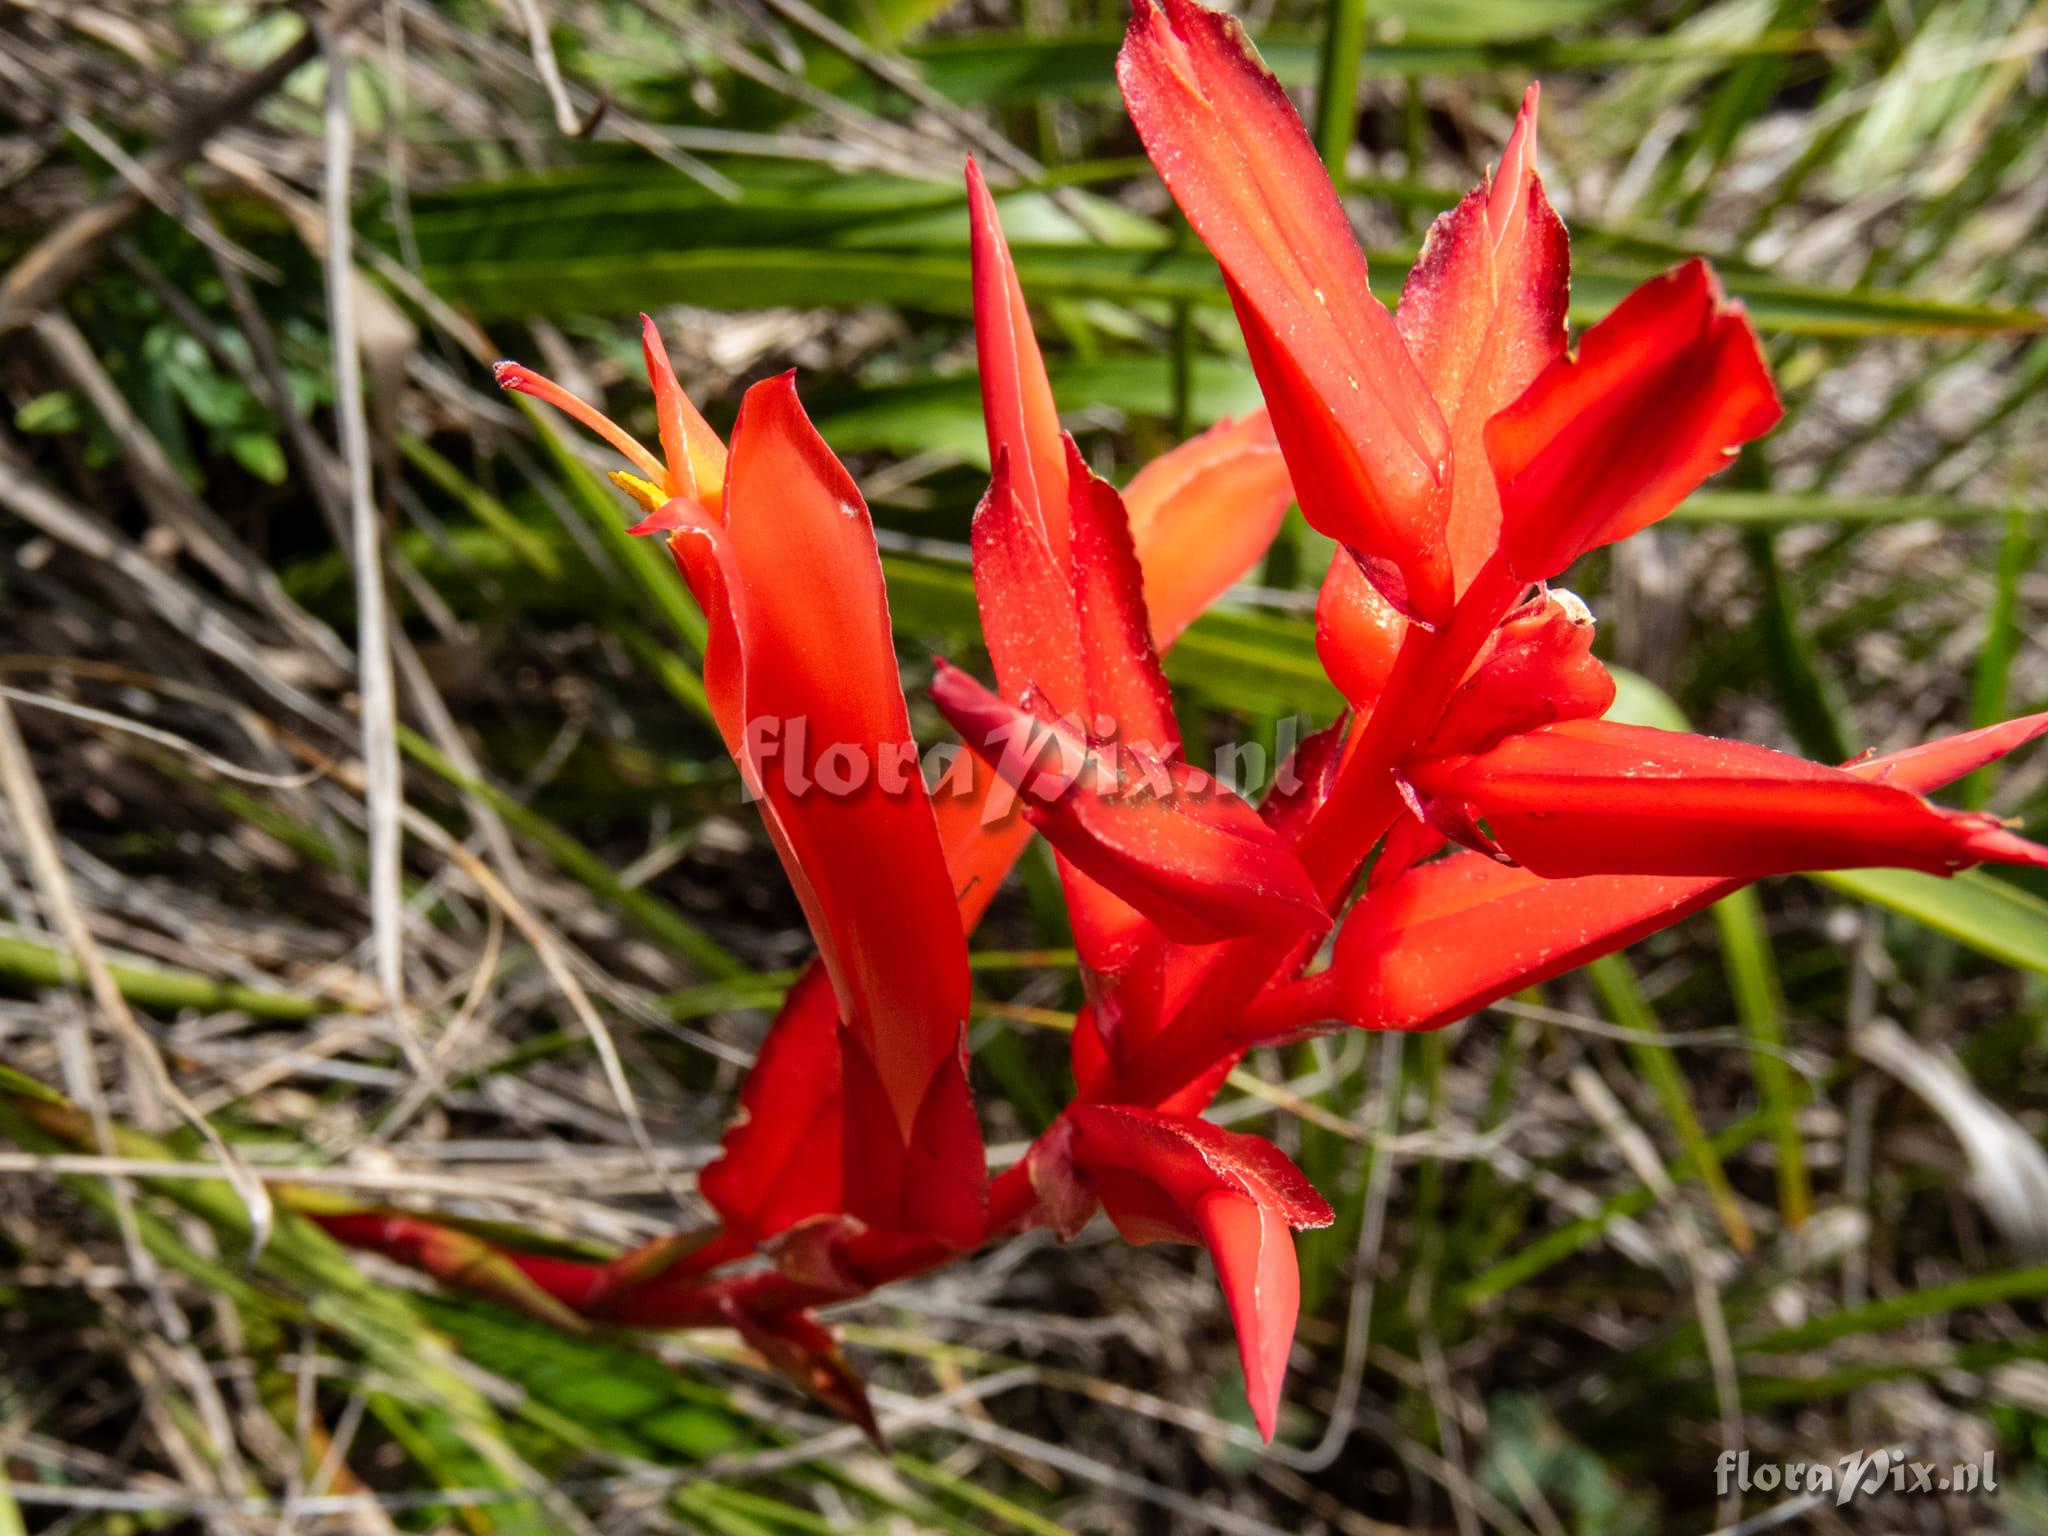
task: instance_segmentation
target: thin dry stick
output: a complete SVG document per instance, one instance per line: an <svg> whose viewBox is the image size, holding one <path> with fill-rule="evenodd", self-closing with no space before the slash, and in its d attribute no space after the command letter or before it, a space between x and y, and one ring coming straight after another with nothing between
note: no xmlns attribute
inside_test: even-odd
<svg viewBox="0 0 2048 1536"><path fill-rule="evenodd" d="M294 603L273 571L256 558L218 515L187 488L171 459L98 360L89 341L65 313L53 310L37 318L33 332L59 370L87 399L115 436L136 493L158 519L175 531L199 561L230 590L266 611L285 631L338 669L347 665L347 652L333 632Z"/></svg>
<svg viewBox="0 0 2048 1536"><path fill-rule="evenodd" d="M524 936L563 993L596 1050L605 1076L635 1143L655 1178L679 1205L688 1204L663 1161L640 1112L613 1038L551 932L539 923L487 865L428 818L407 808L407 818L416 835L429 842L460 866Z"/></svg>
<svg viewBox="0 0 2048 1536"><path fill-rule="evenodd" d="M1332 1465L1348 1443L1356 1421L1356 1410L1368 1354L1377 1262L1383 1233L1394 1158L1389 1142L1399 1126L1401 1065L1405 1036L1391 1031L1382 1037L1372 1091L1379 1111L1379 1130L1371 1155L1365 1201L1353 1255L1352 1287L1346 1321L1345 1350L1340 1369L1335 1406L1316 1445L1303 1452L1276 1445L1273 1451L1291 1467L1302 1472L1320 1472ZM1360 1119L1370 1119L1370 1108Z"/></svg>
<svg viewBox="0 0 2048 1536"><path fill-rule="evenodd" d="M70 949L101 1012L161 1098L208 1143L248 1213L251 1226L251 1263L267 1242L274 1218L272 1203L263 1182L237 1156L171 1078L155 1045L131 1012L78 907L41 788L7 702L0 697L0 785L12 810L42 900L65 945Z"/></svg>
<svg viewBox="0 0 2048 1536"><path fill-rule="evenodd" d="M140 596L163 622L234 668L299 716L332 731L343 728L340 715L292 683L225 611L173 573L156 564L101 519L58 493L39 477L20 454L0 436L0 505L106 569L111 586Z"/></svg>
<svg viewBox="0 0 2048 1536"><path fill-rule="evenodd" d="M1030 155L985 124L973 114L928 85L908 63L871 46L804 0L763 0L769 8L859 66L882 83L911 99L1014 173L1031 179L1043 175L1043 167Z"/></svg>
<svg viewBox="0 0 2048 1536"><path fill-rule="evenodd" d="M329 69L324 118L326 242L322 254L333 346L337 425L347 486L359 621L357 657L369 851L369 888L377 974L396 1037L416 1070L425 1068L425 1053L406 1016L402 872L404 803L397 742L389 615L384 580L381 531L371 490L368 426L363 398L354 299L350 200L353 136L347 93L349 72L346 51L329 28L316 27Z"/></svg>
<svg viewBox="0 0 2048 1536"><path fill-rule="evenodd" d="M1569 1083L1575 1096L1612 1140L1636 1174L1670 1214L1676 1243L1689 1275L1703 1343L1709 1360L1725 1448L1739 1448L1741 1441L1741 1405L1735 1359L1720 1296L1710 1274L1703 1245L1655 1148L1599 1075L1583 1063L1570 1070ZM1741 1491L1733 1488L1721 1499L1720 1518L1724 1524L1740 1515Z"/></svg>
<svg viewBox="0 0 2048 1536"><path fill-rule="evenodd" d="M147 168L127 153L118 142L89 119L62 103L42 100L34 77L23 72L15 62L0 52L0 71L18 88L34 93L43 106L61 121L65 128L167 216L179 220L193 237L223 259L271 283L282 282L282 275L275 268L244 250L215 228L186 219L176 183L164 183L153 178Z"/></svg>
<svg viewBox="0 0 2048 1536"><path fill-rule="evenodd" d="M565 137L586 138L594 130L608 105L608 100L603 96L588 114L580 114L570 99L552 43L547 19L536 0L508 0L525 27L535 69L550 100L558 129Z"/></svg>
<svg viewBox="0 0 2048 1536"><path fill-rule="evenodd" d="M456 1056L456 1049L480 1011L498 969L503 933L503 915L494 903L487 907L488 925L484 949L476 968L472 983L455 1017L438 1037L430 1053L428 1069L414 1080L410 1088L376 1127L370 1138L371 1145L388 1145L417 1112L441 1092Z"/></svg>
<svg viewBox="0 0 2048 1536"><path fill-rule="evenodd" d="M229 367L283 423L325 519L345 553L349 542L345 471L336 457L295 406L286 383L281 357L270 327L241 274L225 262L214 264L248 341L253 362L230 356ZM400 627L392 636L397 666L409 695L437 748L472 780L485 777L417 653ZM508 829L490 803L465 789L459 791L466 812L482 831L492 857L520 889L527 888L528 878ZM205 329L204 317L194 312L180 316L196 336ZM211 222L203 208L194 208L195 219ZM183 298L166 298L173 309Z"/></svg>
<svg viewBox="0 0 2048 1536"><path fill-rule="evenodd" d="M401 802L398 808L412 834L455 863L520 932L557 985L596 1050L605 1077L635 1145L657 1182L680 1205L688 1205L685 1195L675 1183L645 1123L612 1036L552 930L540 922L484 861L430 818ZM325 760L306 742L294 740L288 744L309 761L319 763L346 788L362 793L362 777L344 765Z"/></svg>

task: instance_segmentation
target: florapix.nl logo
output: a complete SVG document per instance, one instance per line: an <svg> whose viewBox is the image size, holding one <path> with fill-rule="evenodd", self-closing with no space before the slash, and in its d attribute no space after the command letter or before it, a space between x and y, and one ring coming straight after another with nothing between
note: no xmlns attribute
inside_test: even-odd
<svg viewBox="0 0 2048 1536"><path fill-rule="evenodd" d="M1732 1491L1806 1495L1819 1501L1831 1498L1837 1506L1847 1506L1853 1499L1884 1494L1995 1494L1998 1489L1993 1452L1985 1451L1978 1461L1951 1463L1913 1461L1901 1447L1849 1452L1831 1461L1753 1462L1749 1451L1723 1451L1716 1462L1716 1493L1724 1497Z"/></svg>

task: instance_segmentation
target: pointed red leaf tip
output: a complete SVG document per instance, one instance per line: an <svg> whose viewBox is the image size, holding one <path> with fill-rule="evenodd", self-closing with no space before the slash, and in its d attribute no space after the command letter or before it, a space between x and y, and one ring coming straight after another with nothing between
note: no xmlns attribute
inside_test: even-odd
<svg viewBox="0 0 2048 1536"><path fill-rule="evenodd" d="M960 669L940 664L931 697L968 746L1018 792L1030 820L1075 868L1148 917L1171 939L1197 945L1252 932L1301 932L1328 926L1328 917L1300 861L1247 803L1205 773L1125 744L1091 742L1066 721L1047 719L1003 702Z"/></svg>
<svg viewBox="0 0 2048 1536"><path fill-rule="evenodd" d="M1598 875L1554 879L1474 853L1459 853L1418 867L1355 902L1339 933L1329 969L1265 994L1244 1022L1249 1039L1284 1038L1309 1018L1333 1018L1368 1029L1435 1029L1456 1021L1529 985L1539 984L1675 923L1748 883L1746 878ZM2048 712L1851 764L1844 772L1858 780L1915 795L1936 790L2047 734Z"/></svg>
<svg viewBox="0 0 2048 1536"><path fill-rule="evenodd" d="M1902 788L1744 743L1602 721L1579 720L1515 736L1479 756L1412 765L1409 775L1416 788L1484 818L1493 839L1514 860L1549 878L1608 873L1724 876L1751 879L1777 873L1875 866L1905 867L1942 875L1986 860L2048 867L2048 851L2007 831L1993 817L1941 808Z"/></svg>
<svg viewBox="0 0 2048 1536"><path fill-rule="evenodd" d="M887 1112L877 1124L859 1123L848 1107L843 1136L862 1158L847 1161L848 1207L866 1221L891 1222L906 1208L904 1191L855 1178L887 1160L866 1150L886 1140L914 1152L919 1122L938 1076L956 1074L969 990L964 938L929 796L922 783L898 675L878 551L860 493L809 423L787 374L749 389L735 427L723 528L707 520L678 529L669 546L711 624L705 663L706 692L726 743L752 791L816 939L843 1019L881 1086ZM979 1155L955 1164L947 1175L978 1192L983 1174ZM791 549L802 549L808 580L789 580ZM965 1225L936 1235L963 1245L980 1235Z"/></svg>
<svg viewBox="0 0 2048 1536"><path fill-rule="evenodd" d="M734 1298L726 1298L721 1309L726 1322L773 1367L818 1401L861 1429L870 1442L880 1449L884 1443L863 1383L850 1366L833 1334L809 1311L780 1312L771 1316L757 1316Z"/></svg>
<svg viewBox="0 0 2048 1536"><path fill-rule="evenodd" d="M1066 462L1056 406L1022 291L992 197L976 162L969 156L966 166L976 343L984 417L992 462L1006 452L1011 462L1012 489L1052 551L1058 568L1065 571L1068 559Z"/></svg>
<svg viewBox="0 0 2048 1536"><path fill-rule="evenodd" d="M1234 1322L1250 1405L1262 1436L1271 1441L1299 1304L1299 1275L1290 1229L1326 1228L1335 1218L1328 1204L1281 1151L1259 1138L1223 1130L1207 1121L1121 1106L1081 1104L1069 1108L1072 1158L1125 1238L1134 1243L1165 1241L1200 1242L1212 1255Z"/></svg>
<svg viewBox="0 0 2048 1536"><path fill-rule="evenodd" d="M1538 86L1531 83L1496 174L1435 221L1405 283L1396 317L1401 337L1451 428L1453 487L1446 531L1457 590L1462 592L1499 544L1500 498L1485 454L1486 423L1521 394L1564 349L1570 265L1567 232L1547 201L1536 167Z"/></svg>
<svg viewBox="0 0 2048 1536"><path fill-rule="evenodd" d="M667 471L664 487L670 497L689 497L716 517L722 509L727 449L681 389L655 322L645 313L641 314L643 358L656 403L658 427Z"/></svg>
<svg viewBox="0 0 2048 1536"><path fill-rule="evenodd" d="M973 577L983 633L1002 696L1015 703L1031 692L1054 713L1082 713L1088 709L1088 681L1072 584L1046 537L1041 521L1016 494L1012 454L999 447L989 488L974 515L971 531Z"/></svg>
<svg viewBox="0 0 2048 1536"><path fill-rule="evenodd" d="M1391 316L1369 293L1366 264L1334 189L1285 93L1253 52L1238 22L1186 0L1138 0L1117 67L1129 114L1162 178L1222 268L1306 519L1326 534L1360 550L1385 570L1408 607L1435 621L1449 609L1452 585L1441 490L1452 445L1443 417L1403 346Z"/></svg>
<svg viewBox="0 0 2048 1536"><path fill-rule="evenodd" d="M1256 567L1271 545L1295 493L1267 413L1261 409L1233 422L1227 419L1149 462L1124 488L1123 499L1139 564L1154 643L1163 651L1216 598Z"/></svg>
<svg viewBox="0 0 2048 1536"><path fill-rule="evenodd" d="M1756 338L1740 306L1727 300L1707 264L1694 259L1643 285L1582 337L1576 354L1553 361L1526 391L1486 426L1485 443L1499 489L1503 552L1512 575L1530 581L1549 579L1594 548L1614 542L1665 516L1709 475L1728 464L1741 444L1763 435L1783 413Z"/></svg>

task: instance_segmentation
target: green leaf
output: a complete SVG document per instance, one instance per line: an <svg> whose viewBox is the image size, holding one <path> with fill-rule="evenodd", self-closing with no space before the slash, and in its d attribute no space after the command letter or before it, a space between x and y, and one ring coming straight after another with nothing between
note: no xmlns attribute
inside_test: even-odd
<svg viewBox="0 0 2048 1536"><path fill-rule="evenodd" d="M966 317L972 307L963 191L958 184L869 173L841 174L815 166L736 162L726 168L742 192L730 203L665 170L607 166L484 184L421 201L414 228L428 280L439 292L487 317L578 311L605 316L669 301L725 309L894 303L907 309ZM1071 297L1224 307L1226 298L1214 264L1198 246L1176 244L1162 227L1070 184L1057 204L1042 190L1009 191L998 199L1025 291L1036 303ZM2032 310L1968 304L1874 288L1825 288L1734 270L1726 279L1762 330L1805 335L2004 334L2048 331L2048 317ZM1571 313L1581 325L1597 319L1664 264L1662 252L1650 260L1593 256L1574 272ZM1374 252L1372 286L1384 303L1396 300L1413 250ZM1083 168L1088 177L1148 170L1134 164ZM1089 43L1106 75L1114 46L1106 39ZM1305 67L1313 69L1314 43L1303 39ZM1043 48L1042 39L1004 46Z"/></svg>
<svg viewBox="0 0 2048 1536"><path fill-rule="evenodd" d="M1968 870L1948 879L1909 870L1875 869L1820 873L1813 878L1852 897L1879 904L1951 937L1993 959L2048 976L2048 901L1982 870Z"/></svg>
<svg viewBox="0 0 2048 1536"><path fill-rule="evenodd" d="M1616 35L1558 39L1556 31L1597 15L1603 6L1578 0L1537 0L1523 5L1503 0L1450 0L1444 5L1416 4L1417 14L1399 37L1387 35L1396 19L1376 0L1369 10L1382 31L1367 44L1360 72L1381 79L1509 70L1522 75L1677 60L1716 66L1737 59L1813 52L1820 41L1810 32L1780 31L1733 39ZM1114 92L1113 62L1122 34L1108 29L1024 38L1009 32L976 32L934 39L905 51L928 85L955 101L986 106L1016 106L1050 97L1106 99ZM1285 85L1304 88L1317 84L1321 35L1306 28L1266 28L1254 40L1263 59ZM842 93L847 98L874 107L887 94L865 82ZM1852 50L1859 41L1852 35L1843 40Z"/></svg>
<svg viewBox="0 0 2048 1536"><path fill-rule="evenodd" d="M2001 517L2008 512L2004 506L1967 503L1944 495L1850 495L1811 491L1780 491L1706 488L1695 492L1672 514L1675 521L1756 524L1815 522L1872 523L1920 520L1965 521Z"/></svg>
<svg viewBox="0 0 2048 1536"><path fill-rule="evenodd" d="M284 484L288 474L288 463L282 446L274 435L266 431L249 430L229 433L225 440L229 453L248 472L265 483L275 486Z"/></svg>
<svg viewBox="0 0 2048 1536"><path fill-rule="evenodd" d="M58 434L78 431L84 425L84 416L77 398L67 391L55 390L37 395L18 408L14 416L14 426L21 432L33 434Z"/></svg>

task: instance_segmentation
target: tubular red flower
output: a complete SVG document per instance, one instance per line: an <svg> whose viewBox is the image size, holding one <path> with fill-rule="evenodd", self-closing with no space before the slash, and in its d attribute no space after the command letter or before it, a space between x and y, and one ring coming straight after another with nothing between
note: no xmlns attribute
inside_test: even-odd
<svg viewBox="0 0 2048 1536"><path fill-rule="evenodd" d="M1498 172L1434 222L1405 284L1395 318L1402 339L1449 425L1453 447L1451 505L1446 527L1456 589L1461 593L1500 543L1501 502L1485 449L1486 423L1516 399L1564 349L1570 266L1567 233L1546 199L1536 167L1538 87L1530 85Z"/></svg>
<svg viewBox="0 0 2048 1536"><path fill-rule="evenodd" d="M1191 943L1210 943L1234 934L1319 928L1329 921L1298 861L1243 799L1199 771L1127 745L1093 743L1066 724L1005 703L958 669L942 665L931 689L935 702L969 747L996 768L1024 800L1027 816L1078 870L1142 913L1169 936Z"/></svg>
<svg viewBox="0 0 2048 1536"><path fill-rule="evenodd" d="M1418 791L1464 807L1509 857L1548 878L1607 873L1726 876L1752 879L1771 874L1880 865L1944 874L1987 860L2048 866L2048 851L2017 837L1989 816L1940 808L1903 788L1752 745L1605 721L1579 719L1510 737L1481 755L1415 764L1408 773Z"/></svg>
<svg viewBox="0 0 2048 1536"><path fill-rule="evenodd" d="M1474 853L1458 853L1414 869L1356 902L1340 931L1328 969L1268 993L1245 1018L1245 1041L1290 1038L1305 1022L1324 1017L1365 1028L1433 1030L1528 986L1538 984L1663 929L1748 883L1747 876L1594 875L1554 879ZM1843 776L1909 797L1930 792L2048 734L2048 712L1848 765Z"/></svg>
<svg viewBox="0 0 2048 1536"><path fill-rule="evenodd" d="M973 524L974 577L998 693L941 664L932 695L968 742L967 794L934 807L917 775L871 523L852 483L810 427L786 377L748 392L729 456L679 389L657 331L642 318L662 456L537 374L502 364L501 381L566 409L625 453L634 471L615 477L668 542L709 620L705 692L819 941L821 960L794 987L741 1094L742 1116L700 1186L725 1224L601 1264L511 1250L389 1213L330 1212L336 1232L563 1322L731 1326L813 1393L871 1428L864 1392L812 1310L945 1262L962 1248L1040 1221L1071 1235L1100 1202L1129 1238L1201 1241L1216 1258L1260 1429L1271 1436L1299 1293L1290 1228L1327 1223L1330 1211L1275 1149L1193 1118L1250 1045L1291 1037L1329 1016L1371 1027L1428 1028L1654 930L1765 872L1877 862L1945 872L1983 858L2048 865L2048 853L1990 820L1930 805L1916 793L2048 730L2048 716L1834 770L1733 743L1598 722L1614 693L1577 600L1528 590L1580 555L1661 515L1779 412L1748 325L1697 263L1648 284L1562 355L1568 252L1537 175L1533 86L1495 176L1437 222L1392 318L1373 299L1343 211L1285 97L1230 22L1186 0L1140 0L1118 70L1135 121L1166 182L1220 264L1271 412L1218 427L1144 471L1121 499L1065 439L992 197L971 163L967 183L981 384L994 476ZM1359 714L1302 744L1291 780L1258 811L1186 764L1158 650L1262 551L1286 506L1291 470L1309 520L1345 543L1319 601L1317 649ZM1053 842L1083 967L1072 1059L1082 1097L990 1187L964 1062L965 941L1033 824ZM1374 848L1380 856L1323 973L1299 976ZM844 785L813 749L846 751L873 776ZM1447 835L1486 849L1424 863Z"/></svg>
<svg viewBox="0 0 2048 1536"><path fill-rule="evenodd" d="M1358 549L1405 604L1433 620L1443 616L1453 595L1443 496L1452 441L1437 406L1403 346L1392 318L1369 292L1366 265L1340 203L1286 94L1258 60L1237 22L1186 0L1139 0L1117 67L1124 99L1149 155L1191 223L1223 269L1304 515L1319 530Z"/></svg>
<svg viewBox="0 0 2048 1536"><path fill-rule="evenodd" d="M939 1234L964 1245L979 1237L978 1223L967 1218L982 1179L979 1155L947 1164L948 1196L902 1185L904 1162L879 1150L893 1144L914 1158L921 1127L958 1128L952 1104L966 1095L961 1044L969 993L964 944L931 804L920 779L896 667L880 565L867 513L858 491L809 425L786 374L749 390L734 431L724 525L692 522L673 533L670 547L712 625L705 663L706 691L729 749L754 794L817 939L853 1047L881 1091L847 1106L843 1134L863 1155L847 1162L849 1210L884 1229L943 1210L952 1223ZM816 787L834 750L865 770L851 788ZM788 551L801 548L813 581L789 581Z"/></svg>

